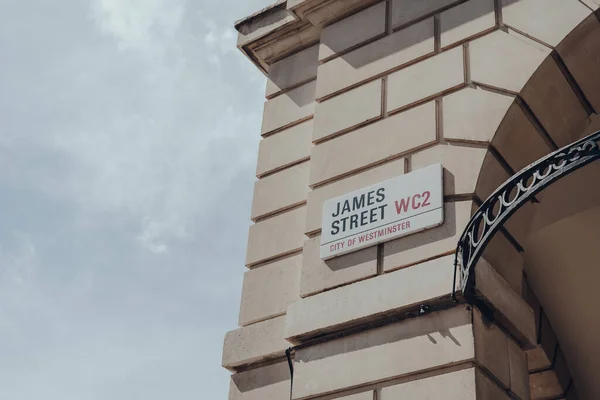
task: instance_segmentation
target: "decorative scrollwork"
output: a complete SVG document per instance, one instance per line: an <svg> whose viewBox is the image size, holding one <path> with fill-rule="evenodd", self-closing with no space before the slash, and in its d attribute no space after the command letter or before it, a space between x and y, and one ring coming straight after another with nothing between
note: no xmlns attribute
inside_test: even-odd
<svg viewBox="0 0 600 400"><path fill-rule="evenodd" d="M468 293L474 284L473 269L484 251L488 243L509 218L522 206L527 202L533 200L535 195L563 177L600 158L600 131L599 131L552 153L531 164L513 176L492 193L473 215L459 240L455 255L455 269L452 296L456 301L455 292L457 269L460 273L462 293Z"/></svg>

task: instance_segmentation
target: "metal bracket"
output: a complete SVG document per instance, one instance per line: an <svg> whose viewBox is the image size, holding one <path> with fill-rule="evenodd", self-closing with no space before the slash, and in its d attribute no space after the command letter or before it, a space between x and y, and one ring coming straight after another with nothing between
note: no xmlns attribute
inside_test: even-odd
<svg viewBox="0 0 600 400"><path fill-rule="evenodd" d="M600 130L550 154L531 164L510 178L490 195L486 201L482 204L472 217L459 240L455 254L452 298L457 302L456 291L457 271L460 271L461 288L465 297L470 298L474 287L474 268L489 242L497 232L510 218L515 212L527 202L535 199L535 195L562 178L596 160L600 159Z"/></svg>

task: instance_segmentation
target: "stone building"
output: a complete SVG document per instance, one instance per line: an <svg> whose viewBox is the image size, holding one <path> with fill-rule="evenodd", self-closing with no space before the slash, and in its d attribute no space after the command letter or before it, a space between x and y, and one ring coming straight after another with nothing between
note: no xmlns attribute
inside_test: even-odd
<svg viewBox="0 0 600 400"><path fill-rule="evenodd" d="M239 326L225 336L222 365L232 372L229 400L339 399L344 400L455 399L579 399L600 399L600 167L599 135L591 135L600 129L600 0L282 0L236 23L239 49L268 77L251 217ZM328 243L330 211L323 217L324 204L361 192L350 212L363 206L367 189L379 186L402 191L425 184L438 191L443 220L425 224L412 214L413 226L403 234L376 236L372 243L324 257ZM439 180L424 178L425 171L440 163ZM371 219L355 221L367 230L378 223Z"/></svg>

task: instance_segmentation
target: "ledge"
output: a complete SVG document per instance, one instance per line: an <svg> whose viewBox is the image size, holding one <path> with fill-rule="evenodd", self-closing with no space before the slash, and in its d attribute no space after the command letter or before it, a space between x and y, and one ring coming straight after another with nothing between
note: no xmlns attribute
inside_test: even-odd
<svg viewBox="0 0 600 400"><path fill-rule="evenodd" d="M327 26L374 4L380 0L278 0L277 2L235 23L235 29L239 32L237 46L263 73L268 74L269 67L274 63L295 53L305 49L319 42L321 30Z"/></svg>

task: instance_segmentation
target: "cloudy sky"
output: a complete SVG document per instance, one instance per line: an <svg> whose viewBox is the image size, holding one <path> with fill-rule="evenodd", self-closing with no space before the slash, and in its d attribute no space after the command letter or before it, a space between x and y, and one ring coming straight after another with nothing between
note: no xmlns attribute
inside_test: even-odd
<svg viewBox="0 0 600 400"><path fill-rule="evenodd" d="M232 22L269 4L267 0L0 0L0 398L10 400L37 400L226 399L229 373L220 367L223 333L236 328L265 79L238 51Z"/></svg>

